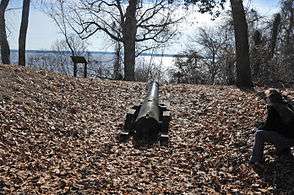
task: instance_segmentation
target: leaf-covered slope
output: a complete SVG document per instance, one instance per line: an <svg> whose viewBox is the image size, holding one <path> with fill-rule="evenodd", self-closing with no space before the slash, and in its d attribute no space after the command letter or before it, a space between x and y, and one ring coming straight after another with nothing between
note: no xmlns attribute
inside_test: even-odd
<svg viewBox="0 0 294 195"><path fill-rule="evenodd" d="M145 93L145 83L140 83L117 81L106 81L87 79L77 79L43 71L35 71L15 66L6 66L0 65L0 192L54 193L70 192L75 193L81 192L85 194L103 192L133 193L150 192L160 193L167 192L181 193L186 192L201 192L205 193L222 192L266 192L293 191L294 177L293 163L289 161L274 160L271 155L267 155L267 163L266 170L258 176L247 164L253 140L253 128L256 121L262 120L264 109L264 103L252 92L244 92L234 87L183 85L168 85L160 87L161 100L170 100L172 111L172 119L170 127L170 140L168 148L157 145L146 147L135 147L131 139L128 143L119 143L117 139L118 132L122 128L127 107L143 98ZM267 148L267 154L273 154L272 148ZM288 91L293 98L293 91Z"/></svg>

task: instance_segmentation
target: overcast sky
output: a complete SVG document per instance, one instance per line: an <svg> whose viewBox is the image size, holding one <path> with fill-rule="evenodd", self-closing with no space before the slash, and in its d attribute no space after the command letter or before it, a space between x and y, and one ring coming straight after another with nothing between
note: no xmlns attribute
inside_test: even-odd
<svg viewBox="0 0 294 195"><path fill-rule="evenodd" d="M33 7L32 7L30 15L28 32L27 39L27 49L36 50L51 50L53 44L57 39L61 39L62 37L58 31L58 30L50 18L46 16L43 12ZM169 46L169 51L165 51L165 53L176 53L185 48L185 41L187 37L192 33L200 26L212 26L216 24L216 22L211 21L209 14L194 14L194 16L189 18L189 21L194 20L193 25L184 23L180 25L182 33L179 39L170 47ZM9 32L9 41L11 49L18 49L18 44L17 42L20 23L21 13L21 9L15 9L17 10L9 11L6 16L7 18L6 20ZM254 8L262 14L270 16L275 13L279 10L279 0L253 0L249 1L247 0L243 5ZM105 36L98 34L89 40L88 39L89 47L89 51L112 51L113 49L107 41L105 41ZM20 8L22 5L20 0L10 0L9 8Z"/></svg>

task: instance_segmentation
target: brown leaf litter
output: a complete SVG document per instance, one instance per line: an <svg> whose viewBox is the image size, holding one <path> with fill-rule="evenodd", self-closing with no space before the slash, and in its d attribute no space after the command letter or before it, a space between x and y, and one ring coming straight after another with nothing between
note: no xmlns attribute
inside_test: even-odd
<svg viewBox="0 0 294 195"><path fill-rule="evenodd" d="M161 100L169 100L172 108L172 119L169 132L170 140L168 148L157 145L140 147L134 145L131 139L128 143L120 143L117 138L120 129L122 128L127 107L144 98L145 90L145 83L74 78L44 71L38 71L16 66L0 65L0 193L10 193L21 192L25 193L50 194L76 193L86 194L109 193L121 194L156 193L218 193L249 194L294 193L294 162L288 159L275 159L273 147L266 147L267 160L266 169L258 174L247 165L253 141L253 129L255 122L261 121L264 115L265 107L263 100L258 97L256 92L246 92L231 86L180 85L164 85L160 87ZM288 88L289 97L294 97L294 91Z"/></svg>

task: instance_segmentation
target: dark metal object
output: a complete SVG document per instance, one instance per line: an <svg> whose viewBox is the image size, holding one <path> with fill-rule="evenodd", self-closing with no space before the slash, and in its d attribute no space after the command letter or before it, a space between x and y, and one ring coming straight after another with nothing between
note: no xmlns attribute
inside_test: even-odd
<svg viewBox="0 0 294 195"><path fill-rule="evenodd" d="M128 111L126 116L124 128L120 135L123 140L127 139L130 134L134 134L137 139L141 139L149 141L153 141L159 138L160 144L167 144L168 140L168 131L169 123L171 119L170 112L167 104L159 104L159 85L157 81L153 81L149 83L147 95L142 103L137 105L132 106Z"/></svg>

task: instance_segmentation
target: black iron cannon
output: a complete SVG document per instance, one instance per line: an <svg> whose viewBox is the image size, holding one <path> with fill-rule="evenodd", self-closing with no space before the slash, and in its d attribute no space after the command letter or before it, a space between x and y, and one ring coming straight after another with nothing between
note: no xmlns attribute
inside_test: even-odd
<svg viewBox="0 0 294 195"><path fill-rule="evenodd" d="M168 133L169 123L171 119L170 112L167 104L159 104L159 85L157 81L153 81L148 84L148 91L146 96L143 102L137 105L132 106L127 112L124 127L120 134L121 138L125 140L131 135L135 135L136 139L141 139L149 141L154 141L159 139L161 144L167 144L168 140Z"/></svg>

